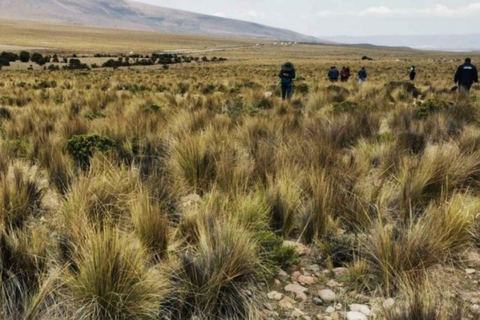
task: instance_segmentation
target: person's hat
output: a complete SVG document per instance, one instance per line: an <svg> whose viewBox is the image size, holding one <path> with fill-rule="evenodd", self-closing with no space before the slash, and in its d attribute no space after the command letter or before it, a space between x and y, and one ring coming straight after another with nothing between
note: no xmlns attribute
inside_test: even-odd
<svg viewBox="0 0 480 320"><path fill-rule="evenodd" d="M282 66L282 70L288 72L292 71L294 70L294 66L291 62L287 62Z"/></svg>

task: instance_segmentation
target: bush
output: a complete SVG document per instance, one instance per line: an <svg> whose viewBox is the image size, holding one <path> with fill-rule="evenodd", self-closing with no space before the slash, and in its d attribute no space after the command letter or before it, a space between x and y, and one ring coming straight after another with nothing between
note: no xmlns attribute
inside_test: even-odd
<svg viewBox="0 0 480 320"><path fill-rule="evenodd" d="M18 60L19 60L19 56L17 54L10 52L2 52L0 55L1 58L5 59L10 62L14 62Z"/></svg>
<svg viewBox="0 0 480 320"><path fill-rule="evenodd" d="M115 147L115 141L108 138L95 135L79 135L71 137L68 142L68 151L71 155L77 164L84 169L87 169L90 165L90 160L95 152L104 152L110 150Z"/></svg>
<svg viewBox="0 0 480 320"><path fill-rule="evenodd" d="M26 63L30 61L30 53L26 51L21 51L20 55L19 56L20 61L24 63Z"/></svg>
<svg viewBox="0 0 480 320"><path fill-rule="evenodd" d="M43 55L39 53L33 53L31 56L30 61L39 64L40 61L43 60Z"/></svg>
<svg viewBox="0 0 480 320"><path fill-rule="evenodd" d="M10 66L10 61L8 59L1 57L0 58L0 67L6 66Z"/></svg>

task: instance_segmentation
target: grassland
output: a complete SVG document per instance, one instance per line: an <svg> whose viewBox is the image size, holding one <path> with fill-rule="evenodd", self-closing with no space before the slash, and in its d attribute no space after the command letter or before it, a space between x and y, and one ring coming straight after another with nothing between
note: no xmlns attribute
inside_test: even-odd
<svg viewBox="0 0 480 320"><path fill-rule="evenodd" d="M157 67L70 71L0 71L0 297L3 319L252 319L293 317L291 308L276 307L265 311L266 293L299 280L294 270L313 278L307 300L293 307L303 309L305 316L344 316L342 306L332 315L311 302L318 289L326 288L333 271L344 270L334 278L343 285L335 287L337 301L345 305L365 298L380 319L450 319L475 318L479 280L465 267L480 267L477 257L480 244L480 168L479 89L475 86L470 97L451 92L453 73L464 57L460 55L374 48L302 45L281 47L270 45L221 52L228 62L182 64L168 70ZM138 51L244 45L241 40L186 38L142 33L96 30L52 27L47 38L17 23L18 39L0 35L1 44L56 48L46 50L61 54ZM326 73L331 65L349 65L354 71L366 64L370 77L367 84L326 82ZM283 103L279 97L278 70L287 59L295 63L298 76L292 101ZM408 68L415 63L419 74L416 83L407 82ZM394 308L373 308L391 298L396 298ZM283 240L291 240L296 246L283 246ZM361 61L362 55L372 56L373 61ZM306 255L299 258L298 245ZM308 273L312 264L320 269ZM281 267L288 275L278 276Z"/></svg>

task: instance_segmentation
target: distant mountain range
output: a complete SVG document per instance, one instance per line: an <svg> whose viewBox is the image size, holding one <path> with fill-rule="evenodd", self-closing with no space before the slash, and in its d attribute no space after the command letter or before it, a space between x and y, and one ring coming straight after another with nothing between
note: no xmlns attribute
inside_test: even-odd
<svg viewBox="0 0 480 320"><path fill-rule="evenodd" d="M169 33L196 34L218 36L265 39L274 40L304 42L321 42L317 38L300 34L292 31L270 27L254 23L172 9L124 0L0 0L0 18L40 21L58 22L66 24L110 28L153 31Z"/></svg>
<svg viewBox="0 0 480 320"><path fill-rule="evenodd" d="M404 36L400 35L384 36L370 36L360 37L340 36L325 38L325 39L347 44L369 44L381 46L400 47L408 47L416 49L429 50L454 51L463 52L480 50L480 34L471 34L467 35L436 35L414 36Z"/></svg>

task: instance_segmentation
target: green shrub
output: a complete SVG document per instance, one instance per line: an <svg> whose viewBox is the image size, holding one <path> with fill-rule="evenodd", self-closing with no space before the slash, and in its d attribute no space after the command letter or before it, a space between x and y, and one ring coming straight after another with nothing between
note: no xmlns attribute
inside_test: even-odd
<svg viewBox="0 0 480 320"><path fill-rule="evenodd" d="M21 51L20 55L19 56L20 61L24 63L26 63L30 61L30 53L26 51Z"/></svg>
<svg viewBox="0 0 480 320"><path fill-rule="evenodd" d="M77 164L84 169L87 169L90 165L90 160L95 152L104 152L109 150L115 147L115 141L108 138L96 135L81 135L73 136L68 142L68 151L71 155Z"/></svg>
<svg viewBox="0 0 480 320"><path fill-rule="evenodd" d="M283 239L270 231L261 231L255 233L253 236L259 247L259 256L262 264L266 271L266 276L269 277L276 275L280 269L286 269L299 263L299 256L295 247L289 246L283 246Z"/></svg>

